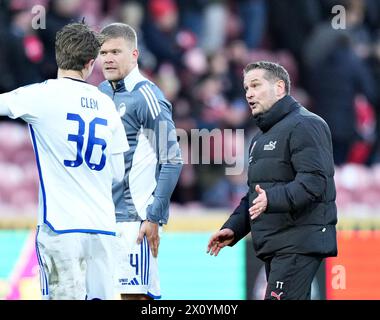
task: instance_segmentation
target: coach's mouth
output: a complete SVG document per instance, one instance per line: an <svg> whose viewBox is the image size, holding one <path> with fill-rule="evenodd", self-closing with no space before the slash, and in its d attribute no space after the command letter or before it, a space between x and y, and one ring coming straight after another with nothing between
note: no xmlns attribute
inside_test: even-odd
<svg viewBox="0 0 380 320"><path fill-rule="evenodd" d="M257 102L249 102L250 107L252 110L256 109L257 105Z"/></svg>

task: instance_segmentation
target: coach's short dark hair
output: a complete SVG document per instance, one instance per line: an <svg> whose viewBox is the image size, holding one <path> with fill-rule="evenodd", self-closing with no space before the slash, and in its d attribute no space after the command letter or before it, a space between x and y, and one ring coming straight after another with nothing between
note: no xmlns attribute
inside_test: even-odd
<svg viewBox="0 0 380 320"><path fill-rule="evenodd" d="M244 75L250 71L256 69L260 69L265 70L264 78L268 80L269 81L280 80L284 81L285 85L285 90L287 94L290 94L290 91L291 83L289 75L286 69L282 66L276 63L271 62L267 61L260 61L253 63L249 63L244 69Z"/></svg>
<svg viewBox="0 0 380 320"><path fill-rule="evenodd" d="M135 30L130 25L122 23L112 23L103 28L100 33L103 37L105 41L109 39L120 38L124 38L128 43L132 44L133 48L137 48L137 35Z"/></svg>
<svg viewBox="0 0 380 320"><path fill-rule="evenodd" d="M96 59L98 55L101 45L101 39L98 34L90 29L86 24L80 23L72 23L65 25L61 30L57 31L55 44L56 58L58 68L65 70L75 70L79 71L83 69L85 65L92 59Z"/></svg>

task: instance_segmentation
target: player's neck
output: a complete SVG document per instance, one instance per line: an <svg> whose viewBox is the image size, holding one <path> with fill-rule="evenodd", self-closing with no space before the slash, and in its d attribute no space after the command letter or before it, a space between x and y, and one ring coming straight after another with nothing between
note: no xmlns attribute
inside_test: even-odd
<svg viewBox="0 0 380 320"><path fill-rule="evenodd" d="M85 79L82 72L80 71L72 70L68 70L58 69L57 79L66 77L83 81L85 81Z"/></svg>

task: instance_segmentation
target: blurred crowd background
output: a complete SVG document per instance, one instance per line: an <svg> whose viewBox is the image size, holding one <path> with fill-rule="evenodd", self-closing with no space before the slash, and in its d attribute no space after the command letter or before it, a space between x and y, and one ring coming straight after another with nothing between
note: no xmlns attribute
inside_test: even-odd
<svg viewBox="0 0 380 320"><path fill-rule="evenodd" d="M216 148L233 148L239 159L247 165L246 156L247 145L257 129L254 125L244 96L242 70L247 63L257 60L268 60L280 63L289 71L292 82L291 94L309 109L325 119L332 130L339 212L351 216L380 215L380 110L380 93L378 89L380 78L380 1L374 0L158 0L133 1L111 0L0 0L0 94L21 86L56 77L54 43L56 31L69 22L84 20L97 31L110 22L126 22L138 31L140 55L139 64L141 71L159 85L173 105L173 117L177 128L190 134L192 129L244 129L244 135L222 135L214 139L209 150L192 150L191 142L182 152L186 162L172 198L174 205L196 208L219 208L230 209L236 206L247 190L245 170L241 175L225 175L226 159L216 159ZM35 213L38 190L38 177L28 131L23 121L11 122L1 117L0 126L0 214L25 212ZM331 10L337 4L345 8L345 29L334 28L332 22L336 15ZM34 29L32 23L38 9L37 4L46 8L46 28ZM211 163L191 164L192 152L208 153ZM98 65L88 82L97 85L104 79Z"/></svg>

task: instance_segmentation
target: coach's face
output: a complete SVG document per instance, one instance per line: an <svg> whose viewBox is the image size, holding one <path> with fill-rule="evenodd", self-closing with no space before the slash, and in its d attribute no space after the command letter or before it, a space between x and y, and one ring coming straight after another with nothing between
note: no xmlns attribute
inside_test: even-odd
<svg viewBox="0 0 380 320"><path fill-rule="evenodd" d="M253 116L267 112L277 101L285 95L284 90L285 83L281 80L268 80L265 76L265 70L261 69L254 69L247 72L244 77L244 88L246 92L246 99L250 107Z"/></svg>
<svg viewBox="0 0 380 320"><path fill-rule="evenodd" d="M100 50L100 59L102 67L103 74L106 79L110 81L118 81L126 77L137 64L138 54L138 50L121 37L108 39L104 42Z"/></svg>

